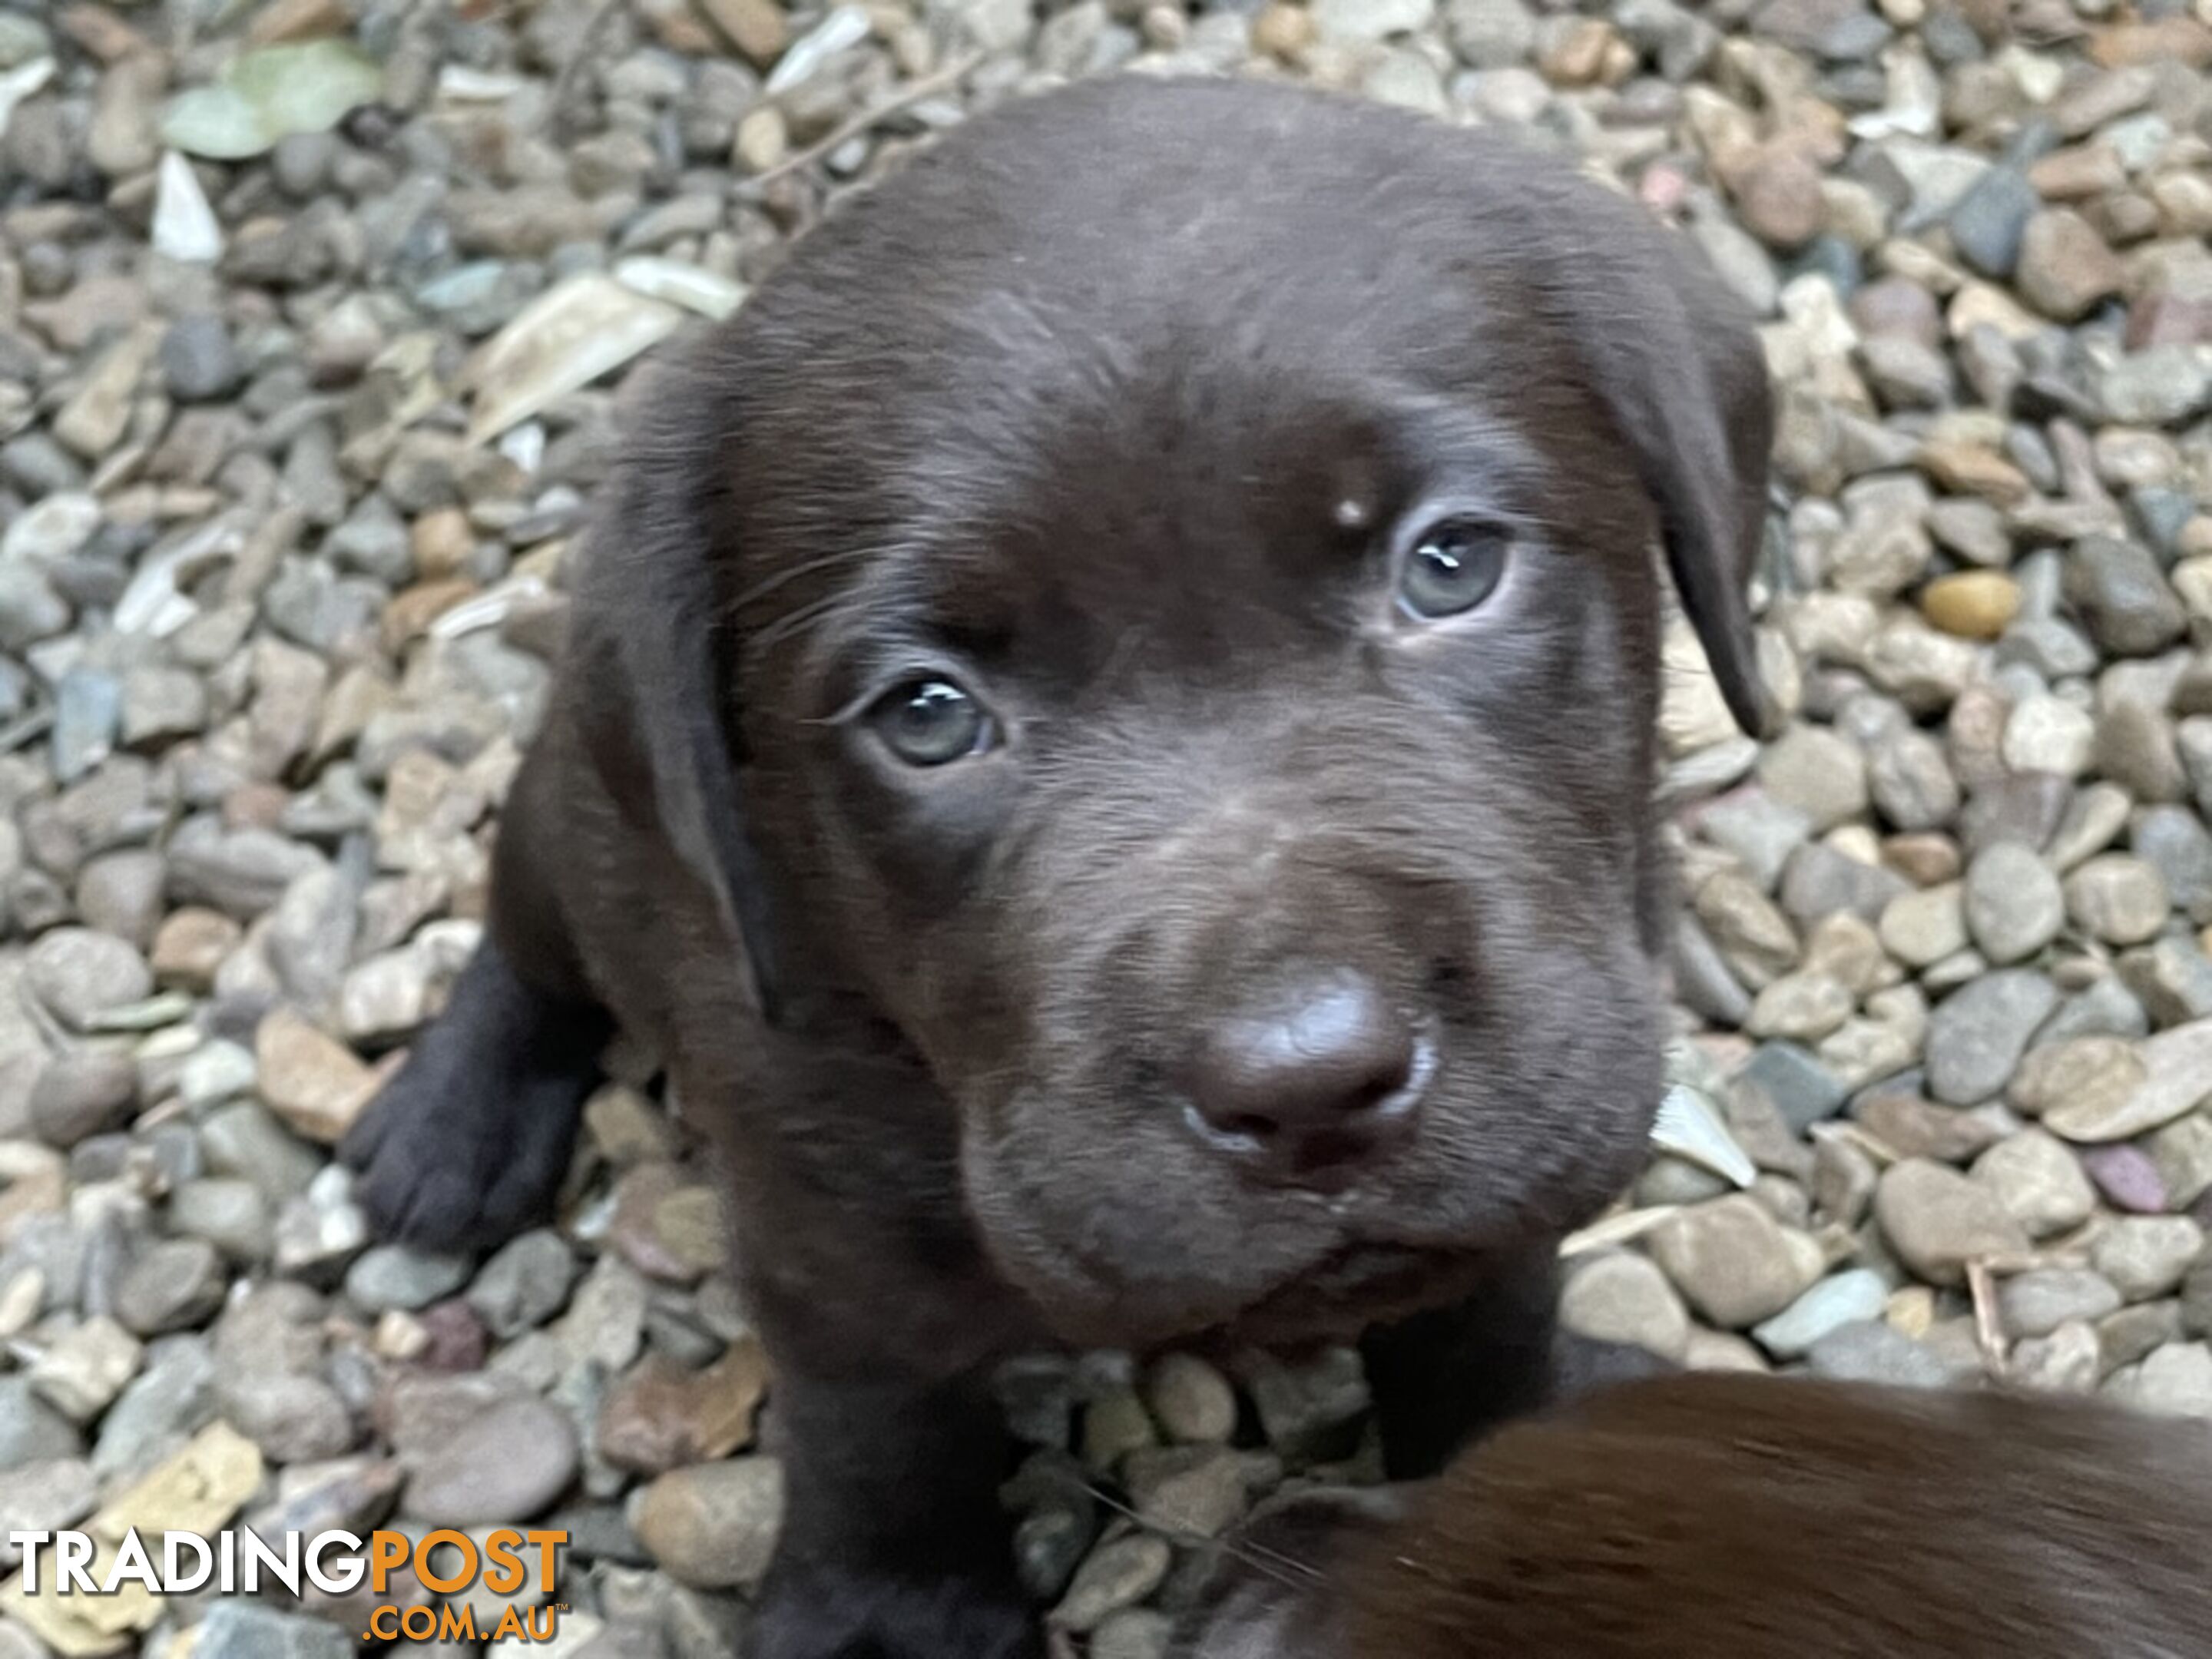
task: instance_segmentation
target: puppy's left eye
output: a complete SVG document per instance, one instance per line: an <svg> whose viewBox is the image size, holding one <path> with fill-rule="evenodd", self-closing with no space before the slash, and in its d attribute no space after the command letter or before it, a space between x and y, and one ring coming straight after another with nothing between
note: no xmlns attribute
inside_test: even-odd
<svg viewBox="0 0 2212 1659"><path fill-rule="evenodd" d="M1399 578L1398 604L1411 616L1425 620L1441 618L1468 611L1487 599L1501 580L1510 542L1509 532L1500 526L1475 518L1461 516L1439 520L1423 531L1409 547Z"/></svg>
<svg viewBox="0 0 2212 1659"><path fill-rule="evenodd" d="M941 678L920 677L895 687L876 703L869 717L884 742L900 759L917 767L939 766L988 750L995 738L994 722L983 706L957 684Z"/></svg>

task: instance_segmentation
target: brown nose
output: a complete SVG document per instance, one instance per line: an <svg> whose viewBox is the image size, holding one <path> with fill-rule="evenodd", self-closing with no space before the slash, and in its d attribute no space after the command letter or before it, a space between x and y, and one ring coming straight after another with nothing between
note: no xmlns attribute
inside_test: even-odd
<svg viewBox="0 0 2212 1659"><path fill-rule="evenodd" d="M1261 1006L1230 1017L1214 1028L1202 1044L1187 1079L1192 1117L1203 1139L1277 1178L1300 1179L1364 1162L1407 1133L1434 1061L1432 1047L1371 981L1354 973L1334 973L1298 984Z"/></svg>

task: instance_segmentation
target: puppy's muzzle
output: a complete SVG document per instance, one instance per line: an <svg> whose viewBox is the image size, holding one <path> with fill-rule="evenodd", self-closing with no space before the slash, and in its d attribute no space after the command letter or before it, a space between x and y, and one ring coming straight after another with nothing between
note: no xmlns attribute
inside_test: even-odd
<svg viewBox="0 0 2212 1659"><path fill-rule="evenodd" d="M1352 969L1304 975L1212 1024L1201 1036L1182 1079L1187 1116L1200 1139L1263 1182L1329 1188L1342 1186L1409 1139L1437 1060L1436 1043L1424 1022L1406 1017L1372 980Z"/></svg>

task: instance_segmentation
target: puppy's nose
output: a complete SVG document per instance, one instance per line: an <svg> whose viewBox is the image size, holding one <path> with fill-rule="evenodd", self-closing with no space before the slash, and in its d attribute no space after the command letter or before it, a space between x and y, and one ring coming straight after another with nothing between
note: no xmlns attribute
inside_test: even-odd
<svg viewBox="0 0 2212 1659"><path fill-rule="evenodd" d="M1188 1077L1192 1115L1205 1139L1279 1177L1302 1178L1364 1162L1407 1133L1434 1061L1432 1046L1370 981L1355 974L1338 973L1306 981L1262 1005L1225 1019L1206 1036Z"/></svg>

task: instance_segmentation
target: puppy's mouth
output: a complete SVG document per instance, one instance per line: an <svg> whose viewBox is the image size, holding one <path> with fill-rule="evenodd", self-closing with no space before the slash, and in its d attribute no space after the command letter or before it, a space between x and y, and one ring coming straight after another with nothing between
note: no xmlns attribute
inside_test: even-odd
<svg viewBox="0 0 2212 1659"><path fill-rule="evenodd" d="M1259 1297L1221 1325L1220 1339L1231 1346L1350 1341L1367 1329L1471 1294L1496 1264L1491 1253L1479 1250L1440 1249L1386 1243L1352 1243L1330 1252L1313 1265Z"/></svg>

